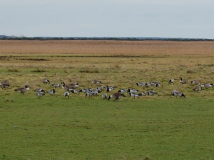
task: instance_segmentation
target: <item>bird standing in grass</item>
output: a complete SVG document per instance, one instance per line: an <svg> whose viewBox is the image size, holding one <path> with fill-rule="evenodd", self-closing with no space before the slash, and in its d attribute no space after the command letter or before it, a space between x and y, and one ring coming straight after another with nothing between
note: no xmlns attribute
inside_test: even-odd
<svg viewBox="0 0 214 160"><path fill-rule="evenodd" d="M68 97L69 99L69 95L70 95L68 91L64 92L64 97Z"/></svg>
<svg viewBox="0 0 214 160"><path fill-rule="evenodd" d="M102 96L103 99L107 99L107 94L105 93L103 93Z"/></svg>
<svg viewBox="0 0 214 160"><path fill-rule="evenodd" d="M79 91L74 89L69 89L70 92L75 94L79 93Z"/></svg>
<svg viewBox="0 0 214 160"><path fill-rule="evenodd" d="M10 86L9 80L4 80L6 81L0 82L0 85L2 89L7 88Z"/></svg>
<svg viewBox="0 0 214 160"><path fill-rule="evenodd" d="M211 83L205 83L200 85L202 86L200 87L205 88L209 88L213 87L213 84Z"/></svg>
<svg viewBox="0 0 214 160"><path fill-rule="evenodd" d="M92 83L95 84L101 84L103 83L99 80L92 80Z"/></svg>
<svg viewBox="0 0 214 160"><path fill-rule="evenodd" d="M1 83L0 81L0 85L2 89L7 88L11 85L7 83Z"/></svg>
<svg viewBox="0 0 214 160"><path fill-rule="evenodd" d="M39 88L34 90L36 92L41 92L45 93L45 90L41 89L43 88Z"/></svg>
<svg viewBox="0 0 214 160"><path fill-rule="evenodd" d="M142 96L141 92L140 94L129 92L129 94L130 96L135 98L136 97Z"/></svg>
<svg viewBox="0 0 214 160"><path fill-rule="evenodd" d="M18 88L13 91L15 91L20 92L23 96L25 92L26 93L29 89L29 85L24 85L26 86L22 88Z"/></svg>
<svg viewBox="0 0 214 160"><path fill-rule="evenodd" d="M118 98L126 97L124 94L120 93L115 93L111 95L108 97L108 100L112 99L110 98L115 98L114 101L120 99Z"/></svg>
<svg viewBox="0 0 214 160"><path fill-rule="evenodd" d="M51 85L55 88L60 87L60 84L56 83L54 83Z"/></svg>
<svg viewBox="0 0 214 160"><path fill-rule="evenodd" d="M45 95L45 93L43 92L36 92L36 94L39 98Z"/></svg>
<svg viewBox="0 0 214 160"><path fill-rule="evenodd" d="M202 90L202 87L198 85L197 85L195 86L194 86L192 90L195 92L195 91L199 91Z"/></svg>
<svg viewBox="0 0 214 160"><path fill-rule="evenodd" d="M48 94L53 95L55 94L55 89L51 89L53 90L47 91Z"/></svg>
<svg viewBox="0 0 214 160"><path fill-rule="evenodd" d="M200 83L200 81L198 80L193 80L192 79L191 84L195 85L199 85Z"/></svg>
<svg viewBox="0 0 214 160"><path fill-rule="evenodd" d="M185 93L179 92L177 90L173 90L171 93L171 97L176 96L177 99L177 96L186 98L187 97L183 94Z"/></svg>
<svg viewBox="0 0 214 160"><path fill-rule="evenodd" d="M42 80L43 84L50 84L50 80L48 79L44 79Z"/></svg>
<svg viewBox="0 0 214 160"><path fill-rule="evenodd" d="M180 83L183 84L187 84L187 80L186 80L181 77L180 78Z"/></svg>
<svg viewBox="0 0 214 160"><path fill-rule="evenodd" d="M169 84L174 83L174 79L172 78L171 79L170 78L168 82Z"/></svg>

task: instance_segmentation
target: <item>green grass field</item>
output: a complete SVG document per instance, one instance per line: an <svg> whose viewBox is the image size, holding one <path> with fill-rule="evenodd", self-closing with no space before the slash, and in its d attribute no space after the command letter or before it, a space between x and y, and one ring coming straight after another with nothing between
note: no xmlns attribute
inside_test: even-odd
<svg viewBox="0 0 214 160"><path fill-rule="evenodd" d="M116 102L112 101L108 102L99 98L87 98L74 96L70 99L66 99L61 96L46 96L40 99L31 95L27 94L23 96L19 95L5 96L7 98L1 98L0 117L1 130L0 131L1 142L0 149L1 159L144 159L147 157L151 159L213 159L214 155L213 148L213 134L214 130L213 125L213 117L214 111L213 104L213 100L189 98L188 99L172 98L159 99L155 100L141 99L134 100L130 97Z"/></svg>
<svg viewBox="0 0 214 160"><path fill-rule="evenodd" d="M52 55L50 49L49 54L21 53L9 53L1 51L0 56L0 82L9 78L11 86L7 89L0 90L0 159L20 159L29 160L33 159L80 160L86 159L97 160L168 160L192 159L209 160L214 159L214 149L213 145L214 139L214 111L213 88L206 89L194 93L190 81L197 78L202 83L213 83L214 70L212 49L208 49L210 55L204 55L187 49L188 42L181 51L188 54L179 55L179 48L168 50L177 54L164 55L165 49L159 49L153 54L140 54L140 48L137 55L129 56L122 54L114 54L114 50L107 54L75 54L56 53ZM91 83L94 78L103 81L103 86L108 85L116 86L115 92L122 88L135 88L141 91L155 90L157 94L153 96L144 96L134 99L128 95L117 101L101 99L101 93L98 97L85 98L84 93L72 94L70 99L63 97L64 90L58 87L54 96L46 95L39 99L33 90L40 87L46 90L52 89L51 84L64 81L66 83L79 82L79 89L98 86ZM151 87L147 88L136 86L136 82L148 82L157 81L161 82L161 87ZM28 83L30 90L24 96L14 91L17 87L22 87ZM187 98L171 97L170 92L175 89L183 92ZM183 85L178 82L180 76L188 80L188 84ZM42 78L48 78L52 82L48 85L42 84ZM175 82L169 86L168 79L174 78ZM88 44L84 46L87 50ZM105 48L106 53L109 48Z"/></svg>

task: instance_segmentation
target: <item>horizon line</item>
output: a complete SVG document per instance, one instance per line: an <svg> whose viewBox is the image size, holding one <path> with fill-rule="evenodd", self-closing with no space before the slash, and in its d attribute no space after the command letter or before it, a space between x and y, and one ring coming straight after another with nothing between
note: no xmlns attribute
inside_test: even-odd
<svg viewBox="0 0 214 160"><path fill-rule="evenodd" d="M214 40L214 39L210 38L191 38L175 37L141 37L127 36L129 37L125 36L123 37L119 36L121 37L113 36L89 36L91 37L87 36L73 36L75 37L69 36L16 36L12 35L10 36L4 35L0 35L0 39L5 38L12 38L10 39L23 38L21 39L30 38L28 39L34 38L51 39L57 38L68 39L135 39L139 40L156 39L154 40L161 39L159 40L164 39L179 39L183 40L181 39L188 40L192 39L195 40Z"/></svg>

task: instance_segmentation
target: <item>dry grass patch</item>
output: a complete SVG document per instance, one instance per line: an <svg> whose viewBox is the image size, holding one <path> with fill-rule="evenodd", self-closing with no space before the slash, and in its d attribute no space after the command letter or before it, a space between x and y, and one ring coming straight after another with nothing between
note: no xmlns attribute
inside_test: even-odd
<svg viewBox="0 0 214 160"><path fill-rule="evenodd" d="M100 56L107 55L114 56L116 55L121 57L128 56L156 55L154 56L158 58L164 57L162 56L167 57L168 55L177 56L194 56L207 55L212 56L213 52L213 46L214 42L198 41L200 42L184 42L162 41L123 41L105 40L101 41L97 40L72 40L60 41L56 40L38 41L24 41L12 40L8 41L4 40L0 40L0 53L9 54L20 54L18 53L27 54L57 54L62 56L62 54L66 55L75 56L87 55L94 56Z"/></svg>
<svg viewBox="0 0 214 160"><path fill-rule="evenodd" d="M32 72L46 72L46 70L42 69L34 69L36 70L32 70Z"/></svg>
<svg viewBox="0 0 214 160"><path fill-rule="evenodd" d="M8 72L19 72L19 70L17 69L8 69Z"/></svg>

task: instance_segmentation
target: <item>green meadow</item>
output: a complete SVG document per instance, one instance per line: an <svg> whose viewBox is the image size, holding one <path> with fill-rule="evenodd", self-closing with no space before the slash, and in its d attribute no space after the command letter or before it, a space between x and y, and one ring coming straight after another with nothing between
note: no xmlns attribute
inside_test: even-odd
<svg viewBox="0 0 214 160"><path fill-rule="evenodd" d="M107 101L100 98L87 98L75 96L67 99L62 96L45 96L41 98L26 93L24 96L18 94L10 96L1 95L1 104L0 111L1 127L0 132L1 142L0 149L1 159L213 159L214 155L213 146L214 137L213 118L214 111L213 106L213 100L190 98L185 99L175 98L155 99L157 100L124 98L123 100L115 101Z"/></svg>
<svg viewBox="0 0 214 160"><path fill-rule="evenodd" d="M210 88L195 92L191 89L195 86L189 82L196 79L203 83L213 83L214 66L213 62L214 58L212 50L208 48L206 56L197 52L198 48L190 50L185 47L180 49L171 47L170 54L163 48L158 48L154 55L152 49L161 44L153 46L150 41L147 52L141 54L139 48L136 55L123 54L118 51L116 46L112 51L111 46L103 47L107 53L110 48L109 54L93 52L95 54L65 53L59 53L51 54L51 49L48 54L42 53L38 54L25 52L23 50L17 51L14 47L14 52L0 49L0 82L10 79L10 87L6 89L0 89L0 159L5 160L17 159L32 160L37 159L52 160L83 160L87 159L96 160L174 160L188 159L209 160L214 159L214 126L214 89ZM116 86L115 90L107 94L110 95L122 88L135 88L141 92L153 89L157 93L153 96L145 96L134 98L127 95L117 101L102 99L101 95L107 91L103 91L96 97L85 97L85 93L74 94L70 93L70 98L66 98L62 95L65 91L61 88L56 88L56 95L46 95L40 98L36 96L34 89L41 88L47 91L52 89L51 83L59 83L63 81L67 83L79 83L78 90L84 88L96 88L100 85L91 84L92 79L101 80L103 86L109 85ZM137 82L149 82L156 81L161 83L161 87L141 87L136 85ZM13 90L28 84L31 89L23 95ZM171 97L171 90L177 90L184 93L187 98ZM182 85L179 81L179 77L187 79L188 83ZM43 78L47 78L52 82L49 84L42 84ZM170 78L175 78L174 84L167 84ZM83 45L87 51L92 44ZM166 42L160 42L167 46ZM33 47L35 53L37 47Z"/></svg>

